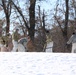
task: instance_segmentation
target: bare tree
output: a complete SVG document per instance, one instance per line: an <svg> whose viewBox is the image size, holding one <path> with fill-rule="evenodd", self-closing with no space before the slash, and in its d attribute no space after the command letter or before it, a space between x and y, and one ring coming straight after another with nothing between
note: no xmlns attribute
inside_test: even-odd
<svg viewBox="0 0 76 75"><path fill-rule="evenodd" d="M6 33L9 33L10 25L10 18L12 6L11 5L11 1L9 0L1 0L2 5L1 3L1 5L4 11L6 20Z"/></svg>
<svg viewBox="0 0 76 75"><path fill-rule="evenodd" d="M58 45L60 45L63 49L62 48L63 52L70 52L71 51L71 46L66 46L66 44L68 40L68 19L69 19L69 0L65 0L65 10L59 10L65 12L61 14L64 14L65 19L64 20L61 20L61 16L57 16L57 13L59 11L58 9L59 4L57 4L57 6L56 6L56 13L55 13L54 17L58 24L59 28L56 29L60 30L58 31L58 34L59 34L59 31L60 31L60 35L62 35L63 38L62 44L61 45L59 44ZM59 42L60 43L61 41ZM62 21L64 21L62 22ZM60 29L59 28L60 28ZM59 37L59 36L58 36Z"/></svg>
<svg viewBox="0 0 76 75"><path fill-rule="evenodd" d="M43 14L41 15L41 10L40 10L40 6L38 6L39 7L39 12L38 15L39 15L39 19L38 19L39 20L39 26L37 31L38 31L38 34L37 34L38 36L36 37L37 40L34 40L38 42L35 42L37 45L36 45L37 46L37 49L38 51L44 51L45 53L46 45L45 44L46 44L45 13L43 9ZM41 16L42 16L42 19ZM37 40L38 40L38 41Z"/></svg>
<svg viewBox="0 0 76 75"><path fill-rule="evenodd" d="M36 0L30 0L29 15L30 26L29 27L24 16L21 10L20 11L20 7L18 7L12 0L12 3L19 13L23 20L26 27L27 27L29 35L32 41L34 41L34 37L35 29L35 8Z"/></svg>
<svg viewBox="0 0 76 75"><path fill-rule="evenodd" d="M28 30L29 32L29 34L32 40L34 41L34 37L35 29L35 8L36 0L30 0L30 4L29 11L29 15L30 19L29 17L30 25L30 29Z"/></svg>

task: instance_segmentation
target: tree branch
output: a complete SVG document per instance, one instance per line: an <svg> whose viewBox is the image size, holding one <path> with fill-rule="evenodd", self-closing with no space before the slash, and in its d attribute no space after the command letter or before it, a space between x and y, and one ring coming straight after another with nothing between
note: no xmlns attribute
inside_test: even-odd
<svg viewBox="0 0 76 75"><path fill-rule="evenodd" d="M18 8L12 0L11 0L12 2L12 3L18 12L21 16L23 20L25 25L26 25L27 29L29 29L29 27L26 21L25 22L24 14L23 16L21 9L20 11L19 6Z"/></svg>
<svg viewBox="0 0 76 75"><path fill-rule="evenodd" d="M59 21L55 15L54 17L58 24L62 32L64 32Z"/></svg>

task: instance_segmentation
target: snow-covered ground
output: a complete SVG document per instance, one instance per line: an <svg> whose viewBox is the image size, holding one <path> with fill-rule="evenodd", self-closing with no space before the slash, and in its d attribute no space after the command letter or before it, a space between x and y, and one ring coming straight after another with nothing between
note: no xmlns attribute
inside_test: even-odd
<svg viewBox="0 0 76 75"><path fill-rule="evenodd" d="M36 52L32 53L34 52L30 53L25 52L23 53L18 52L10 53L11 52L3 53L1 51L0 56L0 75L76 75L76 54L70 53L63 53L65 54L61 53L34 53Z"/></svg>

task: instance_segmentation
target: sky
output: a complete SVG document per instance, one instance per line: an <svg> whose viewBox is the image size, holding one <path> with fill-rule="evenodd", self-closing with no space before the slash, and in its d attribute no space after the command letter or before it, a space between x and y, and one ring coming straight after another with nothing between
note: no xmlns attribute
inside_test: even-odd
<svg viewBox="0 0 76 75"><path fill-rule="evenodd" d="M48 1L44 1L37 4L35 5L40 5L42 10L45 9L46 11L54 8L55 2L58 0L46 0Z"/></svg>

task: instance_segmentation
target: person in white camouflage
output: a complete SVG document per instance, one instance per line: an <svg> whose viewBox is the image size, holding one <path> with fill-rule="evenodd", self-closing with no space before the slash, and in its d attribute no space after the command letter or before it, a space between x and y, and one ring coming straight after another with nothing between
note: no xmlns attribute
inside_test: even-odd
<svg viewBox="0 0 76 75"><path fill-rule="evenodd" d="M2 37L0 37L0 47L1 47L5 44L5 40L4 42Z"/></svg>
<svg viewBox="0 0 76 75"><path fill-rule="evenodd" d="M12 52L25 52L25 47L23 46L24 45L19 42L18 41L20 37L20 34L18 32L19 30L17 28L16 30L12 35L12 39L13 47Z"/></svg>
<svg viewBox="0 0 76 75"><path fill-rule="evenodd" d="M67 44L71 44L72 42L72 51L70 52L75 53L76 53L76 33L73 33L69 40L68 40Z"/></svg>
<svg viewBox="0 0 76 75"><path fill-rule="evenodd" d="M15 32L13 32L12 37L13 48L12 51L14 52L18 51L18 41L20 33L19 35L18 31L19 31L17 28Z"/></svg>
<svg viewBox="0 0 76 75"><path fill-rule="evenodd" d="M6 48L6 44L4 39L2 38L4 37L0 37L0 52L8 52L9 51L7 46Z"/></svg>

